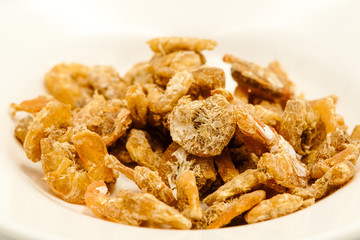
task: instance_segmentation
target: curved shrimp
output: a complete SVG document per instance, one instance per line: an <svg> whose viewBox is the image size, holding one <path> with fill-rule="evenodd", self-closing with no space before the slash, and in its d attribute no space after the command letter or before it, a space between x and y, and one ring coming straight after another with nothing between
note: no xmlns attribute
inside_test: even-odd
<svg viewBox="0 0 360 240"><path fill-rule="evenodd" d="M191 51L176 51L165 55L155 54L150 61L153 70L154 76L154 82L161 87L165 87L168 83L171 78L178 72L184 71L188 70L189 71L202 65L206 62L202 54Z"/></svg>
<svg viewBox="0 0 360 240"><path fill-rule="evenodd" d="M144 92L143 87L139 84L135 84L137 85L132 85L128 87L126 93L125 98L127 102L128 108L130 112L134 125L135 128L141 128L145 126L146 124L146 119L148 108L148 100Z"/></svg>
<svg viewBox="0 0 360 240"><path fill-rule="evenodd" d="M161 38L156 38L148 41L148 43L155 54L149 62L153 71L154 75L154 81L157 85L162 86L166 86L170 78L174 76L176 72L193 69L202 65L205 64L205 60L204 56L200 52L203 50L211 50L218 44L214 41L205 39L190 38L172 37L165 37Z"/></svg>
<svg viewBox="0 0 360 240"><path fill-rule="evenodd" d="M299 196L305 199L316 198L314 199L319 199L325 196L328 192L336 189L350 181L355 174L356 173L356 169L354 165L351 161L346 160L339 163L330 168L323 176L318 179L311 185L305 188L298 187L291 189L291 193L295 195Z"/></svg>
<svg viewBox="0 0 360 240"><path fill-rule="evenodd" d="M126 89L128 87L128 83L122 79L113 67L109 66L98 66L90 67L75 63L67 64L63 63L55 66L45 75L45 85L51 95L63 103L70 104L72 108L83 107L91 100L94 93L97 92L103 95L107 99L113 99L124 98Z"/></svg>
<svg viewBox="0 0 360 240"><path fill-rule="evenodd" d="M169 206L157 199L152 195L147 193L135 193L128 191L118 191L116 198L111 198L107 195L108 189L104 181L94 181L88 188L85 195L85 201L87 205L94 214L102 218L115 222L138 226L143 221L149 221L162 224L165 224L177 229L191 229L191 221L186 218L175 209Z"/></svg>
<svg viewBox="0 0 360 240"><path fill-rule="evenodd" d="M85 171L87 171L92 180L103 180L108 183L115 181L118 176L113 170L106 165L106 157L108 153L106 146L101 137L97 134L88 130L84 130L73 135L72 140L75 150L79 157L77 161Z"/></svg>
<svg viewBox="0 0 360 240"><path fill-rule="evenodd" d="M88 173L84 170L79 170L77 166L75 156L76 154L74 146L66 142L59 142L55 140L58 138L57 134L52 134L52 135L41 140L42 161L42 167L45 174L44 179L52 190L54 192L61 198L72 203L84 203L84 195L88 186L92 182Z"/></svg>
<svg viewBox="0 0 360 240"><path fill-rule="evenodd" d="M67 64L63 63L55 66L45 75L45 85L50 94L63 103L70 104L72 108L81 107L85 105L91 98L93 94L93 90L87 87L87 80L90 69L89 67L79 64L75 63Z"/></svg>
<svg viewBox="0 0 360 240"><path fill-rule="evenodd" d="M294 95L294 84L288 79L287 75L281 68L280 64L276 61L270 63L268 67L264 68L253 63L242 60L235 57L229 54L228 54L223 57L224 62L230 63L232 64L231 71L233 77L238 83L242 87L250 89L252 93L253 93L263 98L271 100L277 100L284 103Z"/></svg>
<svg viewBox="0 0 360 240"><path fill-rule="evenodd" d="M109 183L113 183L119 175L104 164L107 153L106 146L102 141L100 136L95 133L85 130L71 136L73 143L62 140L67 140L69 132L62 130L58 130L41 140L41 150L42 154L41 159L42 167L45 174L45 180L53 191L60 197L68 202L77 203L83 203L86 190L90 183L97 180L103 180Z"/></svg>
<svg viewBox="0 0 360 240"><path fill-rule="evenodd" d="M72 125L72 118L70 105L64 104L58 101L54 100L46 104L39 112L34 115L33 120L29 125L27 133L25 137L23 147L24 145L25 152L28 158L34 162L40 161L41 157L41 153L40 140L48 136L50 132L56 129L65 128Z"/></svg>
<svg viewBox="0 0 360 240"><path fill-rule="evenodd" d="M157 113L161 113L170 112L174 107L177 103L179 99L185 95L188 91L194 80L191 74L187 71L182 71L175 74L166 85L166 90L164 91L155 84L149 84L146 86L148 93L148 97L149 109L153 112Z"/></svg>
<svg viewBox="0 0 360 240"><path fill-rule="evenodd" d="M305 187L309 178L309 173L304 164L299 159L293 147L280 135L273 129L251 115L244 107L236 106L237 121L237 125L239 128L245 143L252 151L261 156L257 166L258 170L262 172L265 179L273 181L282 186L290 188L297 187Z"/></svg>
<svg viewBox="0 0 360 240"><path fill-rule="evenodd" d="M63 199L69 202L80 203L84 202L84 195L87 187L93 180L104 180L109 183L115 181L117 175L104 165L104 158L107 153L107 149L100 136L87 130L83 131L81 126L74 129L72 122L72 114L70 105L62 103L56 100L51 100L36 113L26 129L22 132L26 134L23 145L28 158L34 162L41 161L43 170L45 174L44 179L55 193Z"/></svg>
<svg viewBox="0 0 360 240"><path fill-rule="evenodd" d="M104 96L99 94L95 94L91 100L85 106L74 113L74 124L84 125L90 130L100 135L107 146L111 145L125 133L132 121L130 117L130 112L127 108L125 100L114 99L110 100L106 100Z"/></svg>
<svg viewBox="0 0 360 240"><path fill-rule="evenodd" d="M201 66L191 71L187 70L177 72L169 81L166 86L165 91L163 90L155 84L148 84L147 86L149 107L152 112L157 113L161 113L170 112L178 102L180 98L186 95L190 95L196 98L202 97L205 98L215 94L210 93L215 89L221 88L225 88L225 74L223 70L215 67Z"/></svg>

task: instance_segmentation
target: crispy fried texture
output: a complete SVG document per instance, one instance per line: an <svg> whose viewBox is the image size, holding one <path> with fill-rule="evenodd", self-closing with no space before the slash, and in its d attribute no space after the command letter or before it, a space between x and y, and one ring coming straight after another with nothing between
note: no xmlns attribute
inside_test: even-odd
<svg viewBox="0 0 360 240"><path fill-rule="evenodd" d="M191 51L175 51L177 52L172 52L166 55L155 54L150 61L154 75L154 82L158 85L162 87L166 86L169 81L177 72L186 71L190 71L196 68L205 64L205 60L201 54Z"/></svg>
<svg viewBox="0 0 360 240"><path fill-rule="evenodd" d="M82 108L74 114L74 123L80 125L84 125L91 131L95 132L100 135L107 146L111 145L124 134L129 127L132 121L130 115L130 111L128 110L125 102L117 99L109 100L105 100L104 95L95 94L91 100Z"/></svg>
<svg viewBox="0 0 360 240"><path fill-rule="evenodd" d="M358 145L352 144L348 144L345 149L331 157L326 159L322 159L316 162L312 167L311 172L311 176L314 178L319 178L325 174L330 168L341 162L346 161L351 161L354 165L359 156L359 149Z"/></svg>
<svg viewBox="0 0 360 240"><path fill-rule="evenodd" d="M260 183L258 177L258 171L253 169L250 169L238 175L237 176L220 187L213 193L209 195L204 199L203 198L203 202L209 205L211 205L217 202L225 201L227 199L236 195L244 194L244 193L248 192L257 187Z"/></svg>
<svg viewBox="0 0 360 240"><path fill-rule="evenodd" d="M145 131L140 130L136 129L131 129L126 144L126 148L130 155L132 160L135 162L137 162L140 166L144 166L154 171L156 171L160 168L161 158L156 154L154 152L151 147L151 146L146 137Z"/></svg>
<svg viewBox="0 0 360 240"><path fill-rule="evenodd" d="M279 113L270 109L268 109L262 106L263 105L257 105L247 104L243 106L253 115L265 124L272 127L276 128L280 123L281 119L281 117Z"/></svg>
<svg viewBox="0 0 360 240"><path fill-rule="evenodd" d="M268 179L264 182L274 181L279 185L290 188L300 186L305 186L309 177L309 173L305 166L298 158L292 146L280 135L274 130L253 116L243 107L237 106L236 112L237 116L237 125L239 128L245 143L251 150L261 156L257 166L260 171L264 173L264 179Z"/></svg>
<svg viewBox="0 0 360 240"><path fill-rule="evenodd" d="M183 171L190 170L192 171L195 177L197 186L200 190L210 184L216 180L216 170L215 170L213 158L209 157L200 157L189 154L187 151L177 144L178 143L172 142L169 146L164 153L162 158L163 162L162 167L158 169L161 177L165 180L173 190L176 185L176 180Z"/></svg>
<svg viewBox="0 0 360 240"><path fill-rule="evenodd" d="M109 66L93 66L88 73L88 84L100 94L104 96L107 99L119 99L124 98L126 90L128 83L120 77L117 71L113 67Z"/></svg>
<svg viewBox="0 0 360 240"><path fill-rule="evenodd" d="M136 166L134 170L134 180L141 190L150 193L160 200L167 204L167 205L174 206L176 201L172 191L161 179L157 172L149 169L145 167L137 166Z"/></svg>
<svg viewBox="0 0 360 240"><path fill-rule="evenodd" d="M270 180L274 180L277 184L287 188L302 187L306 186L309 175L308 171L301 162L292 155L284 151L285 152L273 153L264 153L261 157L259 161L257 166L260 171L264 174L265 179Z"/></svg>
<svg viewBox="0 0 360 240"><path fill-rule="evenodd" d="M291 213L297 210L301 207L303 203L303 199L298 196L285 193L283 194L279 194L269 199L261 201L258 205L253 208L245 215L245 219L247 223L254 223L267 220L272 219L286 215Z"/></svg>
<svg viewBox="0 0 360 240"><path fill-rule="evenodd" d="M320 199L325 196L329 192L346 183L354 176L355 172L355 166L349 161L345 161L339 163L331 168L320 178L315 181L310 187L304 188L297 187L292 190L292 193L305 199L312 198Z"/></svg>
<svg viewBox="0 0 360 240"><path fill-rule="evenodd" d="M178 176L176 184L177 194L177 206L181 213L185 216L191 219L197 219L197 220L202 218L203 214L202 210L200 206L200 199L195 177L194 173L190 170L185 170Z"/></svg>
<svg viewBox="0 0 360 240"><path fill-rule="evenodd" d="M45 85L50 94L55 98L61 102L66 104L70 104L72 108L81 107L85 105L91 98L93 91L87 85L87 80L90 69L89 67L79 64L75 63L67 64L63 63L55 66L45 75Z"/></svg>
<svg viewBox="0 0 360 240"><path fill-rule="evenodd" d="M337 123L335 111L335 106L333 98L329 97L328 98L324 98L315 100L310 102L311 106L316 114L318 119L317 121L322 123L324 125L324 129L326 134L334 131L337 130L338 125Z"/></svg>
<svg viewBox="0 0 360 240"><path fill-rule="evenodd" d="M132 225L138 225L142 221L153 221L161 224L165 224L178 229L190 229L191 225L191 222L183 216L175 209L156 199L153 195L146 193L135 193L128 191L118 191L116 198L111 198L107 196L108 189L103 181L96 181L90 185L85 194L85 200L87 205L95 215L108 220Z"/></svg>
<svg viewBox="0 0 360 240"><path fill-rule="evenodd" d="M166 90L163 92L161 88L160 88L154 84L148 84L147 86L149 107L150 110L155 113L161 113L170 112L176 105L179 99L185 95L188 91L190 87L194 80L193 81L192 75L186 71L182 71L175 74L166 85Z"/></svg>
<svg viewBox="0 0 360 240"><path fill-rule="evenodd" d="M175 142L182 146L185 150L194 155L205 157L214 156L220 154L224 147L228 144L234 133L235 129L235 124L236 118L232 107L223 96L217 94L204 100L191 101L189 97L183 97L178 104L173 110L169 116L170 128L170 134Z"/></svg>
<svg viewBox="0 0 360 240"><path fill-rule="evenodd" d="M250 193L248 193L242 196L237 200L232 203L226 208L224 210L207 228L208 229L212 229L219 228L229 223L235 217L250 209L257 204L262 201L265 197L266 196L265 191L262 190L258 190Z"/></svg>
<svg viewBox="0 0 360 240"><path fill-rule="evenodd" d="M54 133L49 137L41 139L41 148L42 156L41 161L43 170L45 175L44 179L52 190L61 198L68 202L77 203L84 203L84 195L88 186L92 181L88 173L82 169L78 169L76 162L76 152L74 146L66 142L60 142L56 140L58 137L58 133Z"/></svg>
<svg viewBox="0 0 360 240"><path fill-rule="evenodd" d="M131 117L135 128L141 128L145 126L146 124L146 117L148 109L148 101L147 97L144 92L143 87L139 84L135 85L133 85L128 87L126 93L125 98L127 102L127 106L130 111Z"/></svg>
<svg viewBox="0 0 360 240"><path fill-rule="evenodd" d="M306 162L308 168L311 172L311 175L314 179L322 176L322 170L318 171L320 166L324 165L325 162L332 158L336 155L343 151L350 143L350 139L346 131L342 130L340 130L329 133L324 140L324 141L311 151L309 155L305 157L304 162Z"/></svg>
<svg viewBox="0 0 360 240"><path fill-rule="evenodd" d="M223 70L219 68L215 67L202 66L191 72L191 73L194 80L193 83L189 89L187 94L188 94L194 97L192 98L198 99L199 97L206 98L214 94L211 94L211 91L220 88L225 88L225 74Z"/></svg>
<svg viewBox="0 0 360 240"><path fill-rule="evenodd" d="M105 156L108 154L106 146L101 137L97 134L88 130L84 130L72 136L72 141L79 158L77 162L81 165L81 167L87 171L92 180L103 180L106 182L111 182L115 181L118 176L114 174L113 170L105 165Z"/></svg>
<svg viewBox="0 0 360 240"><path fill-rule="evenodd" d="M236 168L231 158L231 155L229 149L226 147L225 147L221 154L217 156L214 157L214 160L217 167L219 173L221 177L224 182L228 182L239 174L239 172Z"/></svg>
<svg viewBox="0 0 360 240"><path fill-rule="evenodd" d="M299 99L287 101L284 111L281 116L281 121L280 125L279 132L294 148L294 149L298 154L303 155L308 154L313 144L313 140L316 135L316 126L317 118L310 104L305 100Z"/></svg>
<svg viewBox="0 0 360 240"><path fill-rule="evenodd" d="M294 84L290 81L285 73L281 68L279 62L273 62L266 68L261 67L253 63L248 62L237 58L233 56L228 54L223 57L224 61L232 64L231 71L233 78L237 81L239 85L245 88L251 89L251 92L261 97L272 101L277 100L282 102L286 102L289 99L294 95Z"/></svg>
<svg viewBox="0 0 360 240"><path fill-rule="evenodd" d="M25 152L28 158L34 162L40 161L41 157L41 150L40 143L41 139L45 138L52 131L61 128L66 128L72 124L72 118L70 106L57 101L51 101L37 113L34 116L33 121L29 125L28 130L26 136L24 140L24 146Z"/></svg>
<svg viewBox="0 0 360 240"><path fill-rule="evenodd" d="M34 114L35 113L39 112L42 108L46 106L48 102L52 101L52 97L45 95L41 95L33 99L27 100L24 101L19 104L12 103L11 102L10 107L14 112L13 114L18 111L23 111Z"/></svg>
<svg viewBox="0 0 360 240"><path fill-rule="evenodd" d="M113 222L142 227L184 229L210 229L258 222L280 217L313 205L317 200L329 195L347 183L356 173L355 165L360 151L360 126L356 126L349 137L344 118L335 112L335 105L338 99L335 95L309 101L302 95L296 97L294 85L277 61L271 62L266 68L228 54L223 57L224 61L231 64L231 74L237 84L234 94L227 90L224 69L207 65L202 50L212 50L217 44L214 40L179 37L163 37L147 41L154 54L149 60L134 65L122 78L113 67L101 65L90 67L75 63L55 65L45 76L45 86L51 95L44 95L16 104L10 104L11 113L14 118L24 113L28 116L19 120L15 128L15 136L23 145L27 157L34 162L40 161L44 174L44 180L58 197L70 203L85 203L96 216ZM123 174L137 185L142 192L120 190L116 197L110 197L109 189L117 180L119 174Z"/></svg>

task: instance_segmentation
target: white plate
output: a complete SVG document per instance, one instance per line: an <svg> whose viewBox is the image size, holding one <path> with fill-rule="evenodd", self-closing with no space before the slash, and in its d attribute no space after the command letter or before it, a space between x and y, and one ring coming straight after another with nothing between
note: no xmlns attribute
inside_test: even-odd
<svg viewBox="0 0 360 240"><path fill-rule="evenodd" d="M360 77L359 56L360 28L359 1L327 1L312 3L308 1L255 1L251 2L233 1L200 1L184 0L176 2L155 0L151 1L82 1L0 1L0 56L1 106L0 197L0 237L12 239L167 239L290 239L333 239L360 238L360 177L356 176L348 185L313 206L285 217L257 224L209 231L181 231L148 229L126 226L104 221L95 217L85 207L66 203L55 197L42 180L41 166L27 160L21 147L13 137L14 124L8 113L8 103L24 100L45 92L43 85L43 75L56 63L73 61L90 65L97 64L113 65L123 74L134 63L151 58L151 52L145 43L150 38L169 35L204 37L219 41L215 51L205 53L209 65L221 66L229 74L229 66L221 62L222 54L229 53L264 65L274 59L279 59L300 92L304 91L308 98L322 97L334 93L341 96L336 110L343 115L351 130L355 124L360 123L360 109L356 106L359 102ZM121 182L122 186L128 187L128 182Z"/></svg>

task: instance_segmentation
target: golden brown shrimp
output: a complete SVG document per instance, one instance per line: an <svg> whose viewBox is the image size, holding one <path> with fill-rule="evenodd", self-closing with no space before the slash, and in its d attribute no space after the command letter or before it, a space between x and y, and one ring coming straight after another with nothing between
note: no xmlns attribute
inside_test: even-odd
<svg viewBox="0 0 360 240"><path fill-rule="evenodd" d="M279 129L279 133L294 147L294 149L298 154L303 155L308 154L314 142L315 137L316 137L317 117L310 104L308 101L301 99L296 99L287 101L286 106L281 116L281 120Z"/></svg>
<svg viewBox="0 0 360 240"><path fill-rule="evenodd" d="M55 140L59 137L54 134L41 140L41 148L42 156L41 161L43 170L45 174L44 180L46 181L49 186L58 196L66 201L73 203L84 203L84 195L88 186L92 181L88 173L84 170L79 170L76 161L76 152L74 146L66 142L59 142Z"/></svg>
<svg viewBox="0 0 360 240"><path fill-rule="evenodd" d="M70 105L64 104L58 101L54 100L46 104L39 112L34 115L33 121L29 124L28 131L24 140L24 147L27 157L34 162L40 161L41 157L41 150L40 143L41 139L46 137L54 130L67 127L72 125L72 118L71 109Z"/></svg>
<svg viewBox="0 0 360 240"><path fill-rule="evenodd" d="M236 177L239 173L238 168L237 170L231 158L231 155L229 150L228 147L225 147L220 155L218 155L214 157L214 161L217 167L219 173L222 179L225 183Z"/></svg>
<svg viewBox="0 0 360 240"><path fill-rule="evenodd" d="M57 130L48 137L41 140L41 150L42 154L41 159L42 166L45 174L45 180L53 191L61 198L69 202L80 203L84 202L84 195L87 187L92 181L103 180L109 183L114 183L119 175L110 168L106 166L105 158L107 154L106 146L102 141L101 137L95 133L85 130L79 132L71 136L74 145L66 141L68 137L68 133L63 130Z"/></svg>
<svg viewBox="0 0 360 240"><path fill-rule="evenodd" d="M261 201L258 205L253 208L245 215L245 219L247 223L254 223L267 220L272 219L286 215L296 211L301 207L303 203L303 199L301 197L287 193L279 194L269 199Z"/></svg>
<svg viewBox="0 0 360 240"><path fill-rule="evenodd" d="M81 107L85 105L91 98L93 91L87 85L87 80L90 69L89 67L79 64L75 63L69 64L62 63L55 66L45 75L45 85L50 94L60 101L66 104L70 104L72 108Z"/></svg>
<svg viewBox="0 0 360 240"><path fill-rule="evenodd" d="M309 102L318 119L316 120L324 125L325 135L329 133L337 130L338 126L336 118L335 110L335 106L334 99L331 97L326 97L328 98L323 98L314 100Z"/></svg>
<svg viewBox="0 0 360 240"><path fill-rule="evenodd" d="M19 104L11 103L10 106L13 112L11 113L14 115L16 111L24 111L33 114L39 112L42 108L46 106L48 102L50 102L53 98L50 96L45 95L41 95L33 99L27 100L24 101Z"/></svg>
<svg viewBox="0 0 360 240"><path fill-rule="evenodd" d="M243 136L243 140L249 148L257 154L262 156L259 161L257 167L263 173L265 177L272 180L285 187L295 187L299 186L304 187L309 179L309 173L305 166L298 158L292 146L280 135L273 129L263 123L254 117L244 108L240 106L236 106L237 124Z"/></svg>
<svg viewBox="0 0 360 240"><path fill-rule="evenodd" d="M359 156L359 146L354 144L348 144L345 149L333 156L329 158L325 159L321 159L314 164L311 169L311 177L315 178L319 178L323 176L330 168L341 162L346 161L351 161L354 165Z"/></svg>
<svg viewBox="0 0 360 240"><path fill-rule="evenodd" d="M192 84L187 93L187 94L192 96L194 99L205 98L210 97L208 96L214 95L211 91L215 90L220 88L221 89L225 88L225 74L223 70L221 68L205 66L201 66L190 72L193 78L194 79Z"/></svg>
<svg viewBox="0 0 360 240"><path fill-rule="evenodd" d="M146 122L146 117L148 109L148 100L144 92L143 88L140 84L136 84L128 87L126 93L125 98L127 102L128 110L129 108L131 116L135 128L141 128L145 126Z"/></svg>
<svg viewBox="0 0 360 240"><path fill-rule="evenodd" d="M85 195L85 201L87 205L95 215L108 220L120 223L138 226L143 221L151 221L156 223L165 224L177 229L191 229L191 222L177 211L177 210L156 199L153 195L146 193L135 193L128 191L118 191L116 198L111 198L107 195L108 189L106 185L103 181L94 181L88 188Z"/></svg>
<svg viewBox="0 0 360 240"><path fill-rule="evenodd" d="M330 168L322 177L316 180L313 184L308 187L304 188L298 187L291 189L291 193L306 199L312 198L319 199L325 196L328 192L333 190L345 184L355 175L356 171L354 164L349 161L343 161Z"/></svg>
<svg viewBox="0 0 360 240"><path fill-rule="evenodd" d="M121 163L113 156L107 154L106 160L109 167L120 172L136 183L140 190L149 193L153 195L158 199L167 204L171 206L176 206L176 201L172 191L162 180L157 172L153 171L146 167L137 166L133 169L126 166Z"/></svg>
<svg viewBox="0 0 360 240"><path fill-rule="evenodd" d="M228 54L223 57L224 62L230 63L232 64L231 71L233 77L238 83L241 87L250 89L252 93L263 98L273 101L279 101L282 103L284 103L294 95L294 85L288 78L286 73L282 70L280 65L277 61L270 63L268 67L266 68L261 67L253 63L242 60L235 57L229 54Z"/></svg>
<svg viewBox="0 0 360 240"><path fill-rule="evenodd" d="M351 143L352 141L347 132L343 130L339 130L332 132L328 133L326 137L323 142L314 148L312 150L309 155L304 158L304 162L306 162L312 178L318 178L322 176L330 167L336 164L341 161L350 160L354 163L358 157L359 152L358 151L357 142Z"/></svg>
<svg viewBox="0 0 360 240"><path fill-rule="evenodd" d="M146 87L148 92L148 96L149 108L152 112L159 113L170 112L177 103L179 99L185 95L188 91L191 85L194 81L191 74L187 71L182 71L175 74L170 80L166 86L165 92L154 84L148 84Z"/></svg>
<svg viewBox="0 0 360 240"><path fill-rule="evenodd" d="M204 199L203 198L203 202L209 205L211 205L215 203L215 202L219 202L224 201L236 195L240 195L246 193L259 186L260 182L258 176L258 170L254 169L249 169L244 172L238 175L231 180L227 182L216 190L216 191L209 195Z"/></svg>
<svg viewBox="0 0 360 240"><path fill-rule="evenodd" d="M109 66L100 66L88 67L77 63L67 64L63 63L55 66L45 75L45 85L51 95L61 102L72 105L72 109L85 106L91 99L94 93L97 92L103 95L107 100L112 99L120 99L124 97L127 86L128 88L128 83L122 79L113 67Z"/></svg>
<svg viewBox="0 0 360 240"><path fill-rule="evenodd" d="M121 99L125 97L125 93L127 88L129 84L119 76L118 72L114 68L110 66L94 66L89 70L88 74L87 83L94 89L99 93L103 95L107 100L112 99Z"/></svg>
<svg viewBox="0 0 360 240"><path fill-rule="evenodd" d="M243 104L245 105L241 105L249 111L249 113L250 113L257 118L262 122L267 125L272 127L275 128L279 125L281 118L280 114L272 110L266 108L261 105Z"/></svg>
<svg viewBox="0 0 360 240"><path fill-rule="evenodd" d="M229 223L232 219L255 206L256 205L264 199L266 195L265 191L261 190L258 190L253 192L245 194L240 197L236 200L230 203L222 212L212 223L208 225L207 229L212 229L219 228Z"/></svg>
<svg viewBox="0 0 360 240"><path fill-rule="evenodd" d="M74 113L74 124L84 125L91 131L95 132L100 135L107 146L111 145L124 134L129 127L132 121L130 116L130 112L127 108L127 105L125 100L114 99L110 100L105 100L104 95L95 94L91 100L85 106Z"/></svg>
<svg viewBox="0 0 360 240"><path fill-rule="evenodd" d="M180 173L177 179L176 185L177 195L177 206L182 214L187 217L191 219L198 219L202 218L203 214L202 210L200 206L199 193L196 183L195 174L190 170L185 170L184 172Z"/></svg>
<svg viewBox="0 0 360 240"><path fill-rule="evenodd" d="M193 101L187 96L180 99L177 105L170 114L168 118L170 125L170 134L175 142L182 146L186 151L194 155L204 157L208 157L217 155L221 153L224 147L228 144L235 132L236 118L232 105L227 101L225 97L219 94L216 94L204 100L197 100Z"/></svg>
<svg viewBox="0 0 360 240"><path fill-rule="evenodd" d="M215 170L213 158L209 157L200 157L193 155L189 153L183 148L175 142L172 142L163 154L161 168L158 169L159 174L162 178L164 182L168 183L171 188L175 189L176 184L178 176L183 172L187 170L191 170L194 174L196 179L196 183L199 190L203 191L203 189L207 190L208 185L216 180L216 170Z"/></svg>
<svg viewBox="0 0 360 240"><path fill-rule="evenodd" d="M105 158L108 153L106 146L101 137L97 134L88 130L84 130L73 135L72 139L77 155L78 153L79 158L77 162L80 164L83 169L87 171L92 180L103 180L108 183L115 181L118 175L114 173L112 169L105 165Z"/></svg>
<svg viewBox="0 0 360 240"><path fill-rule="evenodd" d="M191 51L175 51L177 52L172 52L166 55L155 54L150 61L154 74L154 81L158 86L165 87L169 81L177 72L186 71L190 71L198 67L204 65L205 61L204 57L199 53Z"/></svg>
<svg viewBox="0 0 360 240"><path fill-rule="evenodd" d="M130 155L132 160L135 162L137 162L140 166L144 166L154 171L158 171L163 165L163 162L160 156L155 153L152 149L150 144L146 137L146 132L142 130L135 129L131 129L126 144L126 148Z"/></svg>

